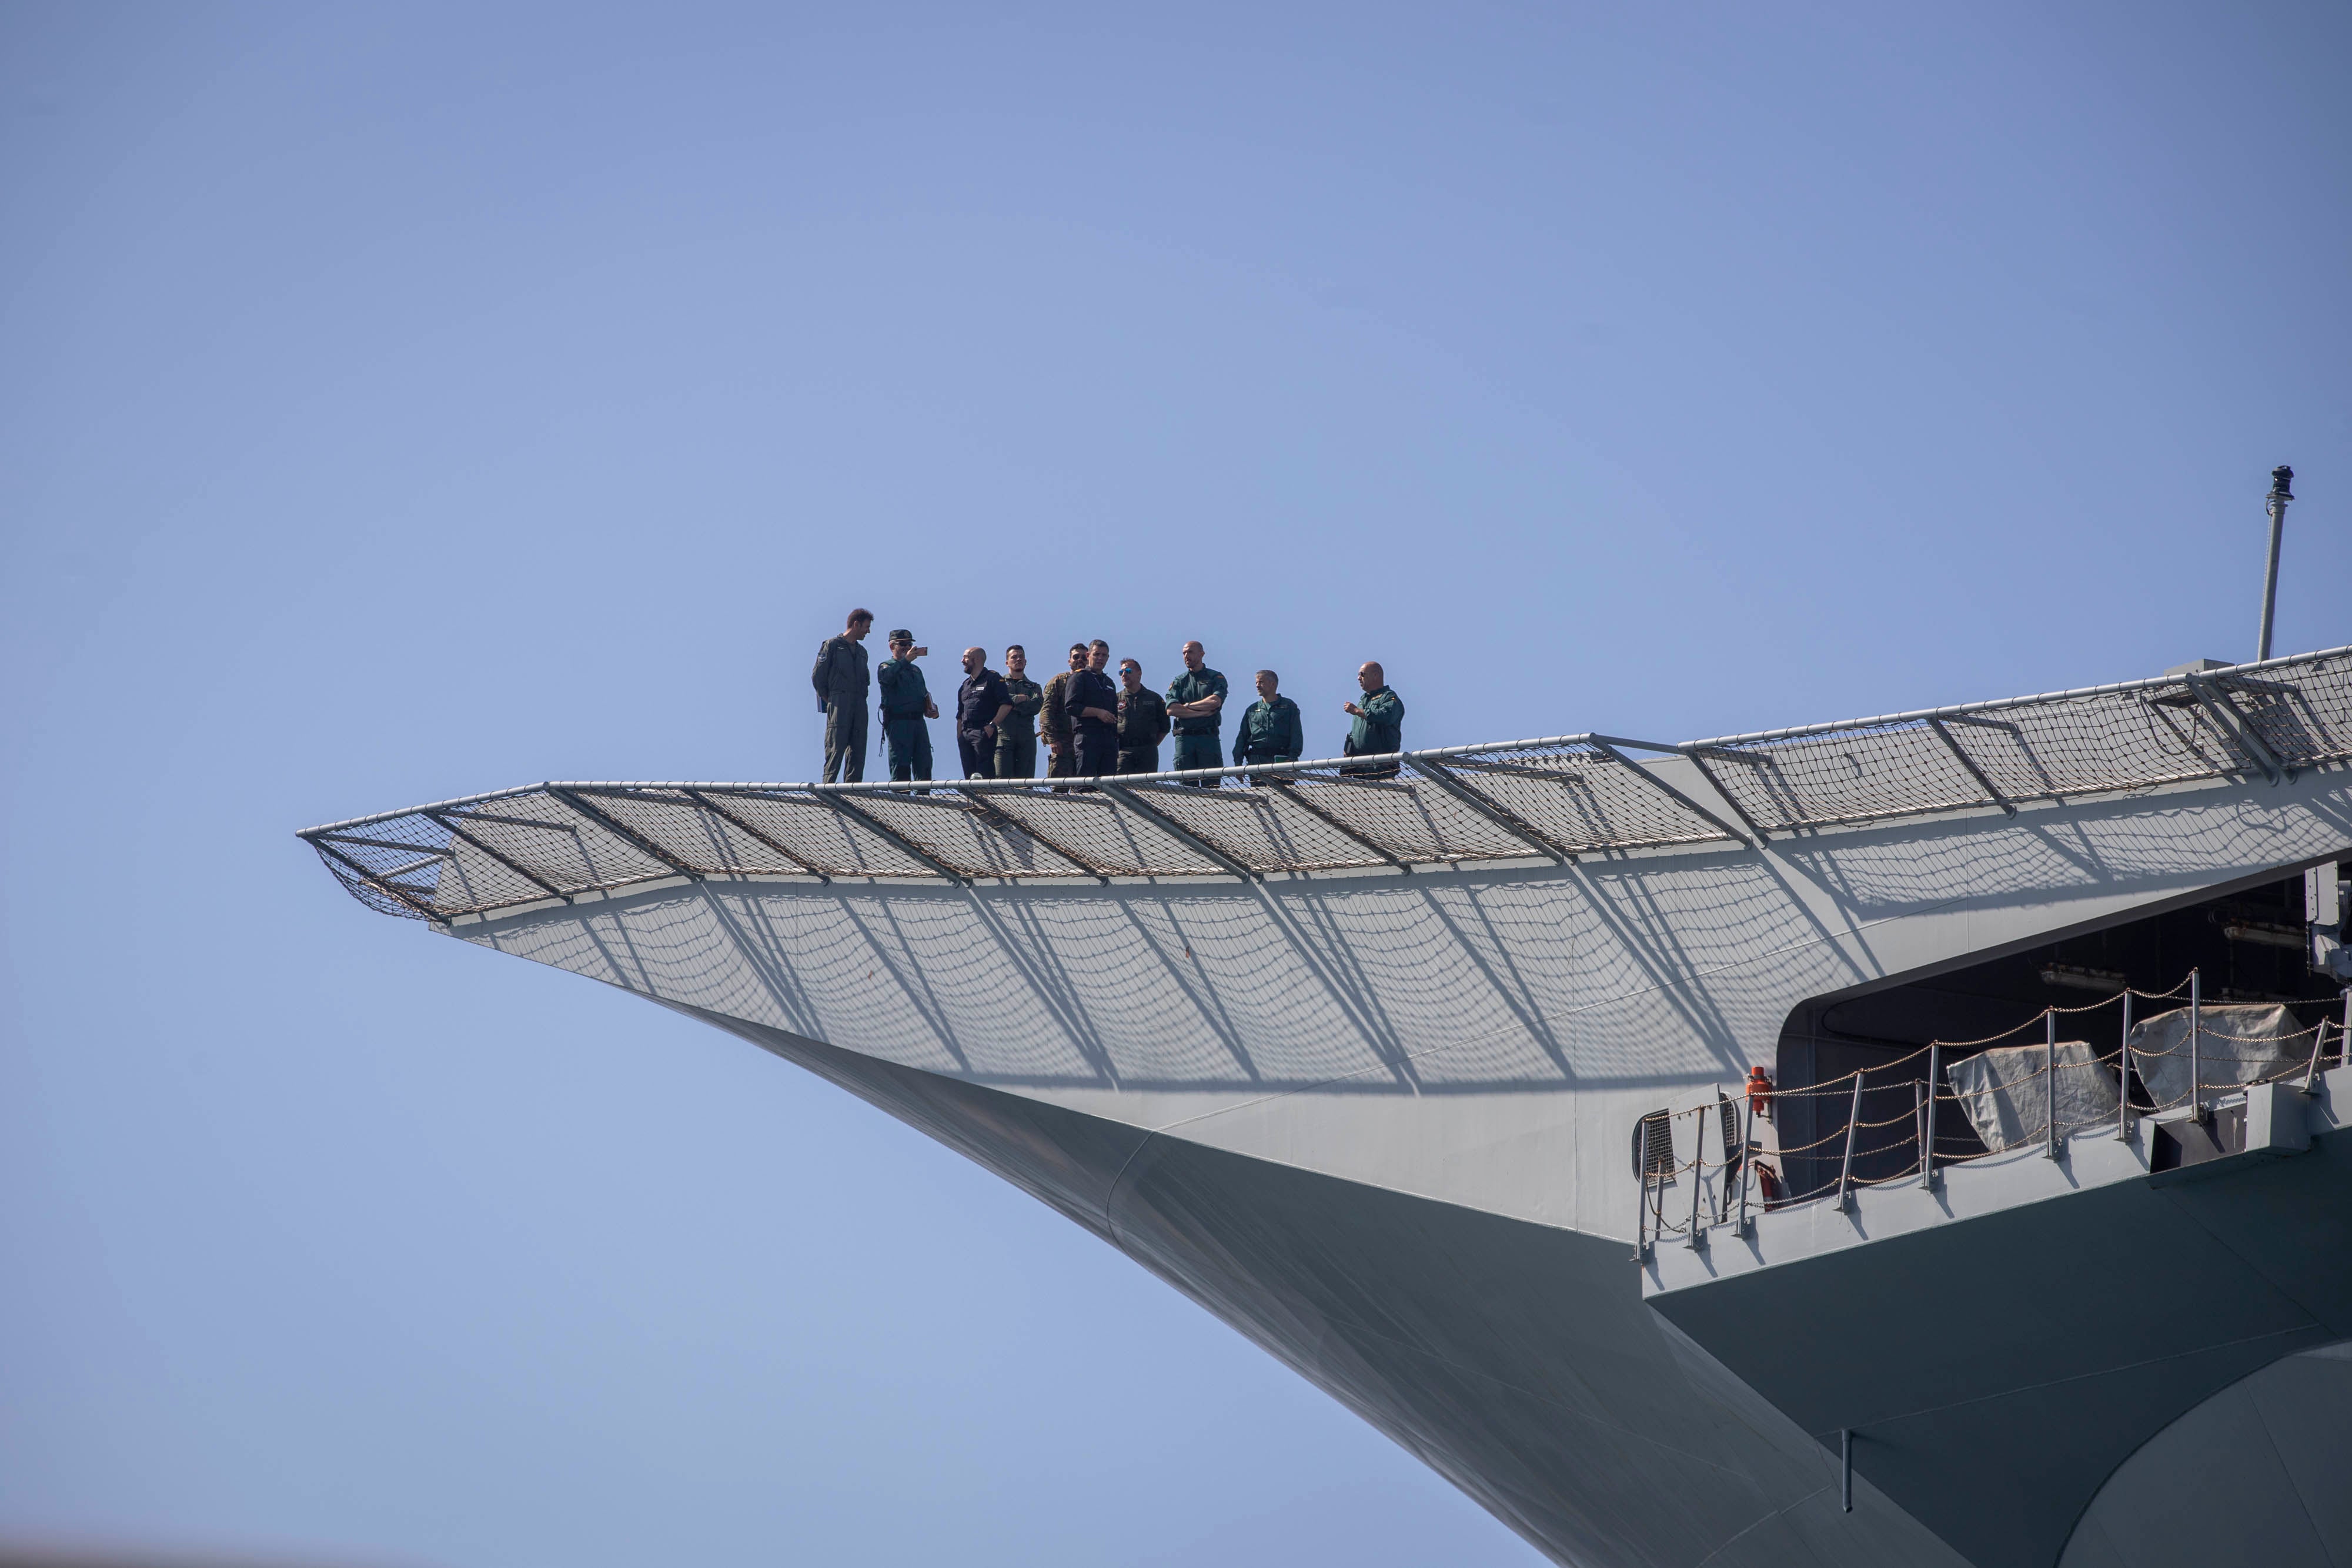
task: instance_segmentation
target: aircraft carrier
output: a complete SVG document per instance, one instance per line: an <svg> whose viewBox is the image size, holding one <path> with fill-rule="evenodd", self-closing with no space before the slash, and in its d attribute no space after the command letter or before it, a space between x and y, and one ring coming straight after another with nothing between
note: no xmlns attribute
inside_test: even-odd
<svg viewBox="0 0 2352 1568"><path fill-rule="evenodd" d="M2352 1563L2352 1142L2343 862L2352 858L2352 647L2053 694L1680 744L1591 734L1209 774L922 785L542 783L305 831L346 890L374 909L623 988L730 1031L884 1108L1055 1207L1222 1317L1429 1463L1556 1562L1593 1567L1966 1564L1988 1567Z"/></svg>

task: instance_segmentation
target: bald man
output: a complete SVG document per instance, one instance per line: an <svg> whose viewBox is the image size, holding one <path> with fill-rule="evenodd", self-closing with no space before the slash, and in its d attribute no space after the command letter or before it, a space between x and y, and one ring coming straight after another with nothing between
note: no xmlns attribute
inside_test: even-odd
<svg viewBox="0 0 2352 1568"><path fill-rule="evenodd" d="M1405 710L1401 698L1387 685L1383 667L1377 662L1367 662L1360 666L1357 676L1363 695L1361 702L1352 701L1343 704L1343 711L1354 719L1343 747L1345 756L1386 756L1402 750L1402 722ZM1392 777L1399 771L1396 764L1382 766L1345 768L1342 771L1375 778Z"/></svg>
<svg viewBox="0 0 2352 1568"><path fill-rule="evenodd" d="M957 727L960 757L966 779L988 779L994 776L993 765L1003 726L1014 711L1004 680L987 666L984 650L976 646L964 650L961 662L966 676L958 693Z"/></svg>
<svg viewBox="0 0 2352 1568"><path fill-rule="evenodd" d="M1227 678L1205 664L1203 644L1189 640L1180 650L1184 670L1167 686L1164 701L1176 739L1173 769L1180 771L1217 768L1223 764L1220 743L1221 713L1228 693ZM1211 789L1216 786L1214 779L1186 781Z"/></svg>

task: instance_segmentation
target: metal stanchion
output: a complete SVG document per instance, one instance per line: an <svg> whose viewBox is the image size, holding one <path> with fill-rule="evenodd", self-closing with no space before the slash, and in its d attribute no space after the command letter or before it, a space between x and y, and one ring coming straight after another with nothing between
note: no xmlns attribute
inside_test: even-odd
<svg viewBox="0 0 2352 1568"><path fill-rule="evenodd" d="M2201 1092L2201 977L2200 969L2192 968L2189 977L2190 989L2191 1033L2190 1048L2191 1082L2189 1099L2192 1121L2202 1123L2204 1112Z"/></svg>
<svg viewBox="0 0 2352 1568"><path fill-rule="evenodd" d="M1756 1112L1755 1100L1752 1094L1747 1097L1742 1140L1738 1218L1738 1233L1744 1237L1748 1231L1748 1191L1756 1152L1753 1135L1753 1124Z"/></svg>
<svg viewBox="0 0 2352 1568"><path fill-rule="evenodd" d="M2118 1086L2119 1106L2116 1136L2119 1141L2130 1141L2130 1124L2129 1085L2131 1071L2129 1058L2129 1038L2132 1030L2133 994L2127 986L2122 996L2122 1020L2118 1057Z"/></svg>
<svg viewBox="0 0 2352 1568"><path fill-rule="evenodd" d="M1922 1188L1932 1190L1934 1184L1933 1155L1937 1116L1936 1099L1936 1085L1939 1071L1940 1041L1931 1041L1922 1125Z"/></svg>
<svg viewBox="0 0 2352 1568"><path fill-rule="evenodd" d="M1701 1187L1704 1184L1705 1130L1707 1108L1703 1103L1695 1117L1695 1148L1692 1168L1691 1209L1687 1245L1691 1250L1700 1249L1704 1244L1704 1232L1700 1223Z"/></svg>
<svg viewBox="0 0 2352 1568"><path fill-rule="evenodd" d="M1914 1110L1915 1137L1919 1148L1919 1166L1924 1187L1927 1168L1927 1141L1925 1129L1926 1111L1927 1101L1924 1082L1915 1080L1915 1106Z"/></svg>
<svg viewBox="0 0 2352 1568"><path fill-rule="evenodd" d="M1859 1126L1864 1086L1864 1073L1858 1070L1854 1075L1854 1086L1839 1186L1838 1202L1842 1208L1852 1207L1852 1167Z"/></svg>
<svg viewBox="0 0 2352 1568"><path fill-rule="evenodd" d="M2046 1108L2045 1156L2053 1161L2059 1159L2059 1149L2055 1102L2055 1009L2045 1009L2045 1103Z"/></svg>

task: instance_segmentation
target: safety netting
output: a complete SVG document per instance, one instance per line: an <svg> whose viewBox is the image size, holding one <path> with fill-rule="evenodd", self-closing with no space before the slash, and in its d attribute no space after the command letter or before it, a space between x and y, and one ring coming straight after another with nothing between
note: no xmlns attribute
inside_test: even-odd
<svg viewBox="0 0 2352 1568"><path fill-rule="evenodd" d="M1941 810L1997 806L2238 775L2263 775L2352 758L2352 649L2072 692L1692 743L1685 747L1749 824L1766 831L1838 825Z"/></svg>
<svg viewBox="0 0 2352 1568"><path fill-rule="evenodd" d="M331 824L301 833L355 898L385 913L440 922L680 877L1060 879L1266 875L1575 856L1669 846L1751 842L1776 832L2230 776L2262 776L2352 758L2352 648L2207 673L1869 720L1662 747L1589 735L1295 764L1089 780L977 780L890 784L548 783ZM1628 752L1681 753L1714 788L1664 771Z"/></svg>

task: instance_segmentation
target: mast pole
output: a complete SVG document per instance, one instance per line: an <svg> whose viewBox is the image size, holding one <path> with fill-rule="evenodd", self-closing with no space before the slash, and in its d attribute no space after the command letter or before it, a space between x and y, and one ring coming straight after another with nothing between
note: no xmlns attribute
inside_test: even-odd
<svg viewBox="0 0 2352 1568"><path fill-rule="evenodd" d="M2271 657L2276 587L2281 552L2284 519L2288 504L2293 500L2291 493L2292 467L2284 465L2273 469L2273 485L2266 498L2270 525L2267 559L2256 659L2257 663Z"/></svg>

